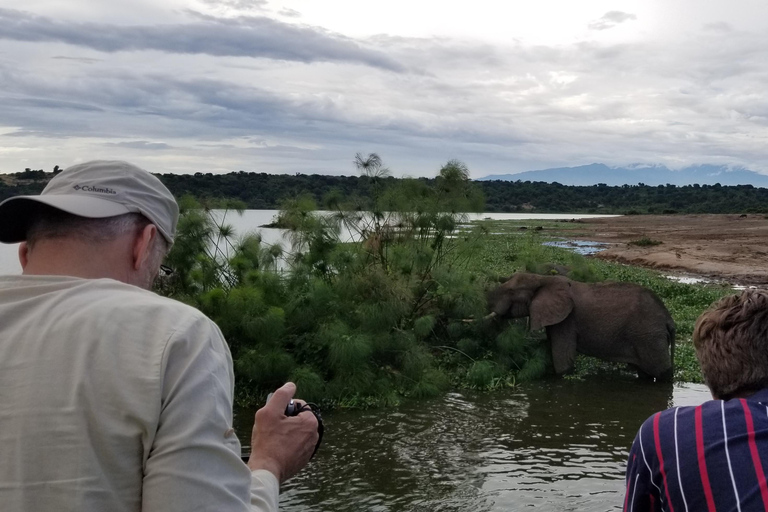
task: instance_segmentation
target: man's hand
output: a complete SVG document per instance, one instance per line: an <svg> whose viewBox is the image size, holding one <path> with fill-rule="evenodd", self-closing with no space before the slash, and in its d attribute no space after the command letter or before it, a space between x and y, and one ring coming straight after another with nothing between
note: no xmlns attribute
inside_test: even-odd
<svg viewBox="0 0 768 512"><path fill-rule="evenodd" d="M265 406L256 412L251 441L251 455L248 465L251 470L266 469L273 473L281 483L298 473L309 461L318 440L318 421L312 413L302 413L292 417L285 416L286 407L296 391L296 385L289 382L274 392L273 396Z"/></svg>

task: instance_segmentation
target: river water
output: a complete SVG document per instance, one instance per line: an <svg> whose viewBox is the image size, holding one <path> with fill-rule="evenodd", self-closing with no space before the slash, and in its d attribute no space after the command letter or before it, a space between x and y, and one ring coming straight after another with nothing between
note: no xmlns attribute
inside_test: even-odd
<svg viewBox="0 0 768 512"><path fill-rule="evenodd" d="M303 472L283 486L281 511L353 512L438 511L472 512L529 510L544 511L597 511L621 510L624 497L624 473L627 454L639 426L649 415L673 405L697 405L711 398L704 385L688 384L673 386L642 383L634 379L598 377L583 381L561 379L542 381L488 395L470 392L452 393L439 399L410 402L398 408L363 411L334 411L325 415L325 435L321 449ZM242 440L250 439L251 411L238 413L238 430Z"/></svg>
<svg viewBox="0 0 768 512"><path fill-rule="evenodd" d="M232 212L227 212L224 221L233 227L237 235L243 235L247 233L259 233L262 237L263 242L270 245L281 242L288 249L290 245L284 236L285 230L259 227L273 221L279 212L278 210L246 210L242 215ZM565 214L541 214L525 213L521 214L505 213L481 213L479 214L469 214L469 220L493 219L498 220L547 220L574 219L600 217L605 217L611 215ZM0 275L17 274L21 273L21 268L18 259L18 244L0 244Z"/></svg>

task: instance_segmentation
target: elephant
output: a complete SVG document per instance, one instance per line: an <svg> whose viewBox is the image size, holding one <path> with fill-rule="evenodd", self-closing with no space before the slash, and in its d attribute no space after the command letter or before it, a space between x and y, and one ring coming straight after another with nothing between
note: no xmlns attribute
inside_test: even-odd
<svg viewBox="0 0 768 512"><path fill-rule="evenodd" d="M530 330L545 328L550 343L555 372L559 375L572 371L577 352L609 361L627 363L636 369L641 378L672 381L674 366L675 323L662 301L650 290L636 284L615 282L583 283L557 275L550 276L519 272L488 294L489 318L494 316L515 318L530 317Z"/></svg>

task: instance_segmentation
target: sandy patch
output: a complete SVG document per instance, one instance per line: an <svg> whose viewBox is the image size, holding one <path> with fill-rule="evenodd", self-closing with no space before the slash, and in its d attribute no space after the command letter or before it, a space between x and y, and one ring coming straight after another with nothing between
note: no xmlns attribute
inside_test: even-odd
<svg viewBox="0 0 768 512"><path fill-rule="evenodd" d="M710 278L745 285L768 285L768 219L763 215L644 215L589 219L582 220L569 238L605 242L611 245L593 257L639 266ZM663 242L658 245L643 247L629 243L644 238Z"/></svg>

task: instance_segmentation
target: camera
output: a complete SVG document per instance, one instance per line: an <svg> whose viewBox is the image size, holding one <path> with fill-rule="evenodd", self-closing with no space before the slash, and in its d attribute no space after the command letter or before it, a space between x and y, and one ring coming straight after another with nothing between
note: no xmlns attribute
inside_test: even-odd
<svg viewBox="0 0 768 512"><path fill-rule="evenodd" d="M319 405L308 402L302 405L297 404L292 398L286 407L285 415L291 417L307 411L311 412L316 417L318 424L318 429L317 429L319 437L312 455L311 458L315 455L321 443L324 431L324 426ZM268 403L274 393L270 393L267 397L266 402Z"/></svg>
<svg viewBox="0 0 768 512"><path fill-rule="evenodd" d="M320 446L323 436L324 430L324 426L319 406L313 403L306 403L302 405L297 404L292 398L287 406L286 405L285 415L290 417L308 411L315 415L318 423L318 439L311 457L309 458L313 458ZM250 457L250 453L243 452L241 455L241 459L246 463ZM267 397L266 402L269 402L273 395L271 392Z"/></svg>

